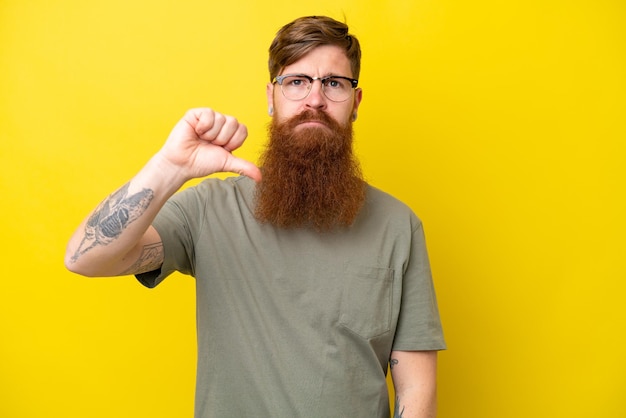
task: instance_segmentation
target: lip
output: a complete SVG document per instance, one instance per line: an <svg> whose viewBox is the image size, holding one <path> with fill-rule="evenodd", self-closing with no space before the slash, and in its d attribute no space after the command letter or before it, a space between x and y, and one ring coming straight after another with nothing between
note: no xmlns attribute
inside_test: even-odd
<svg viewBox="0 0 626 418"><path fill-rule="evenodd" d="M298 124L298 126L302 126L304 127L309 126L313 127L314 126L320 126L327 127L327 126L324 122L317 120L311 120L307 121L304 121Z"/></svg>

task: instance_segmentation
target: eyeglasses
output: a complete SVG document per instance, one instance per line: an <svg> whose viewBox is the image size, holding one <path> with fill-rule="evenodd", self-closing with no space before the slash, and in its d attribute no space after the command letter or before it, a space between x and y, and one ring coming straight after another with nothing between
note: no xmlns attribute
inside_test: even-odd
<svg viewBox="0 0 626 418"><path fill-rule="evenodd" d="M358 84L358 80L346 77L340 76L312 77L302 74L287 74L274 77L273 83L278 83L285 98L295 101L303 100L309 95L314 81L319 80L322 85L322 90L325 96L330 100L336 102L342 102L348 100L351 96L352 90L356 88Z"/></svg>

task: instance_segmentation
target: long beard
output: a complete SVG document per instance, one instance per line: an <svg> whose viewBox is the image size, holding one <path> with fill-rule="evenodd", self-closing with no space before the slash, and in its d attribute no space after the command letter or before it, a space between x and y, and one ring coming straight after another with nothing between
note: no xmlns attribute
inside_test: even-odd
<svg viewBox="0 0 626 418"><path fill-rule="evenodd" d="M366 184L363 179L359 164L352 152L352 123L342 126L325 113L308 110L280 124L274 118L269 128L270 140L267 147L260 160L264 177L257 187L255 215L260 222L266 222L282 228L310 227L320 231L328 231L337 227L347 227L353 223L365 200ZM321 120L329 129L322 127L306 127L296 130L297 125L304 121Z"/></svg>

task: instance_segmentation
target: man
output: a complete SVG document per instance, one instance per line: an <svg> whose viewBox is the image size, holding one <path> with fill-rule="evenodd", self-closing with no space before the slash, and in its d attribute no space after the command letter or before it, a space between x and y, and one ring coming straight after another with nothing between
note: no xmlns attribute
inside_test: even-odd
<svg viewBox="0 0 626 418"><path fill-rule="evenodd" d="M360 45L344 24L326 17L304 17L283 26L270 46L268 104L272 120L269 144L261 159L262 169L231 154L244 143L248 131L235 118L207 109L191 109L173 130L162 148L131 181L103 201L75 232L68 245L65 263L70 270L88 276L136 275L142 284L152 288L175 270L196 277L198 332L198 364L195 417L386 417L390 411L385 376L389 364L396 393L396 417L434 417L436 412L436 352L445 349L421 223L406 205L365 183L352 151L352 126L363 95L357 86L360 68ZM224 180L211 179L175 194L187 180L219 172L233 172L242 175Z"/></svg>

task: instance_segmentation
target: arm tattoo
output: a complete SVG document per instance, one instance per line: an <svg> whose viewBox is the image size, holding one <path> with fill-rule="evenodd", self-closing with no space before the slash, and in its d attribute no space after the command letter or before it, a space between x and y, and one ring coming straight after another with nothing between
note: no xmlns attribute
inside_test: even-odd
<svg viewBox="0 0 626 418"><path fill-rule="evenodd" d="M107 245L117 239L128 226L145 212L154 196L154 192L149 189L144 189L132 195L128 195L129 184L127 184L111 195L99 205L87 221L85 228L84 236L79 247L73 256L71 261L76 261L80 256L95 247L101 245Z"/></svg>
<svg viewBox="0 0 626 418"><path fill-rule="evenodd" d="M402 409L400 409L400 400L398 396L396 396L395 400L394 413L393 418L402 418L403 416L404 411L405 407L402 407Z"/></svg>
<svg viewBox="0 0 626 418"><path fill-rule="evenodd" d="M391 358L389 362L390 366L390 369L393 370L393 368L400 362L397 359Z"/></svg>
<svg viewBox="0 0 626 418"><path fill-rule="evenodd" d="M157 270L162 264L162 262L164 253L162 241L158 243L150 244L143 247L142 252L136 262L126 270L121 273L121 275L126 275L137 274Z"/></svg>
<svg viewBox="0 0 626 418"><path fill-rule="evenodd" d="M403 416L404 410L405 408L400 409L400 400L398 396L396 396L395 399L394 413L393 418L402 418ZM399 363L399 360L394 358L390 358L389 365L390 365L390 369L393 370L395 366Z"/></svg>

